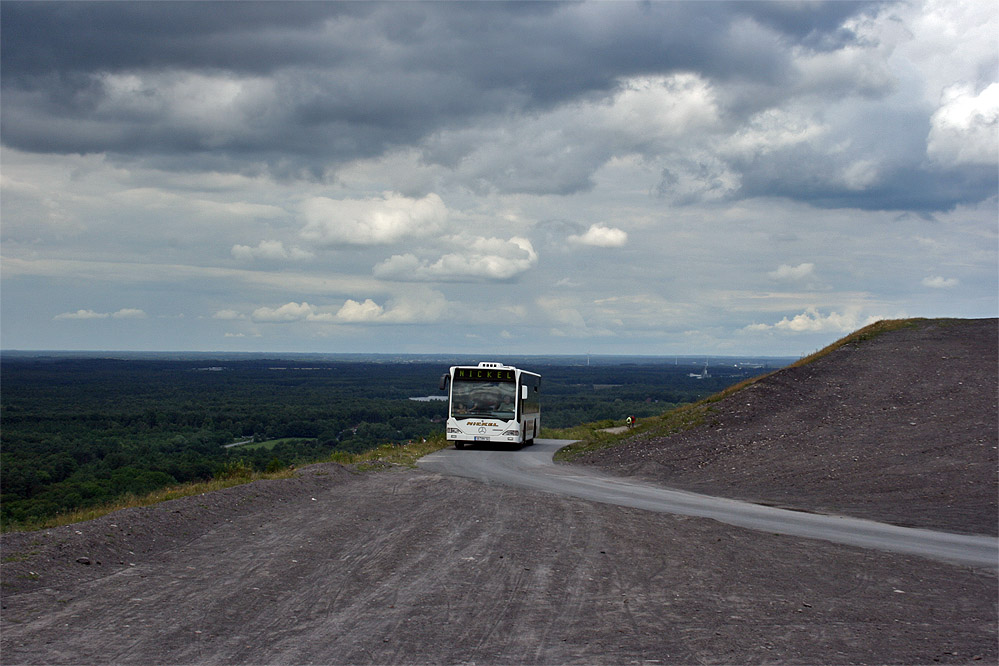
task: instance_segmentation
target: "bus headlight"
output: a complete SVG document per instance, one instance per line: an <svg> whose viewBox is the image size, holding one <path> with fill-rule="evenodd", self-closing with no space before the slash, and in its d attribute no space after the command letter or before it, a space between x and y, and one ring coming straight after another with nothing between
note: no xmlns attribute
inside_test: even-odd
<svg viewBox="0 0 999 666"><path fill-rule="evenodd" d="M503 433L504 436L519 436L520 432L518 428L517 430L508 430Z"/></svg>
<svg viewBox="0 0 999 666"><path fill-rule="evenodd" d="M452 434L457 434L461 433L461 429L455 428L451 427L447 428L447 433Z"/></svg>

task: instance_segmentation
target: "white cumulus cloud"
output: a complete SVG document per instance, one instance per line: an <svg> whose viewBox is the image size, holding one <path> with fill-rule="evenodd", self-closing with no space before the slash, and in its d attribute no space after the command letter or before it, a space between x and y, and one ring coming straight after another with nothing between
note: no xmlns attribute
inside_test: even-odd
<svg viewBox="0 0 999 666"><path fill-rule="evenodd" d="M231 253L234 258L244 261L250 261L255 259L274 260L304 260L314 257L312 253L297 247L286 248L281 240L263 240L255 247L237 244L232 247Z"/></svg>
<svg viewBox="0 0 999 666"><path fill-rule="evenodd" d="M384 314L384 308L370 299L366 299L363 303L352 299L348 299L336 314L338 320L346 322L368 322L375 321Z"/></svg>
<svg viewBox="0 0 999 666"><path fill-rule="evenodd" d="M324 197L313 197L305 202L301 208L307 223L301 233L304 238L320 245L376 245L393 243L406 238L433 235L442 229L448 218L448 210L441 198L432 192L419 200L392 193L387 193L381 197L357 200L337 200Z"/></svg>
<svg viewBox="0 0 999 666"><path fill-rule="evenodd" d="M617 228L613 228L598 224L592 224L586 232L580 235L571 235L568 240L573 243L590 246L610 248L623 246L627 243L628 237L626 232Z"/></svg>
<svg viewBox="0 0 999 666"><path fill-rule="evenodd" d="M92 310L84 309L80 309L74 312L68 312L59 314L54 317L55 320L64 320L79 319L77 320L108 318L108 313L99 313Z"/></svg>
<svg viewBox="0 0 999 666"><path fill-rule="evenodd" d="M339 306L316 306L306 302L290 302L277 307L262 306L255 309L249 317L254 323L270 323L285 324L296 323L319 324L362 324L366 323L389 324L406 324L436 322L447 312L448 304L443 294L429 289L419 288L410 292L401 293L388 300L384 306L369 298L361 300L347 299ZM223 320L243 320L248 318L234 310L219 310L212 318Z"/></svg>
<svg viewBox="0 0 999 666"><path fill-rule="evenodd" d="M631 143L638 145L648 142L651 137L668 141L698 130L710 129L719 123L720 111L711 84L702 76L692 73L681 73L662 76L640 76L624 78L619 82L620 88L610 105L601 104L588 109L590 122L602 122L607 130L612 131Z"/></svg>
<svg viewBox="0 0 999 666"><path fill-rule="evenodd" d="M947 165L994 165L999 157L999 83L992 83L977 95L968 85L958 85L947 89L940 107L931 117L931 127L927 140L927 156Z"/></svg>
<svg viewBox="0 0 999 666"><path fill-rule="evenodd" d="M143 310L134 308L124 308L110 315L111 317L117 319L142 319L147 317L146 313Z"/></svg>
<svg viewBox="0 0 999 666"><path fill-rule="evenodd" d="M336 314L336 319L343 323L413 324L439 321L447 311L447 301L443 295L433 290L426 290L398 296L383 306L369 298L361 302L349 298Z"/></svg>
<svg viewBox="0 0 999 666"><path fill-rule="evenodd" d="M802 263L796 266L784 264L780 265L777 269L768 273L769 277L776 280L789 280L787 281L799 280L814 276L815 263Z"/></svg>
<svg viewBox="0 0 999 666"><path fill-rule="evenodd" d="M54 317L55 320L78 320L101 319L111 318L118 319L142 319L148 316L143 310L134 308L123 308L113 313L102 313L87 309L81 309L74 312L68 312L59 314Z"/></svg>
<svg viewBox="0 0 999 666"><path fill-rule="evenodd" d="M955 278L945 278L941 276L928 276L922 280L922 284L927 287L940 289L953 288L959 284L959 280Z"/></svg>
<svg viewBox="0 0 999 666"><path fill-rule="evenodd" d="M404 281L455 281L478 280L507 280L532 268L537 262L538 256L529 240L522 237L514 237L507 240L492 238L476 238L469 241L454 240L462 249L444 255L435 261L422 260L412 253L395 255L376 266L374 270L375 277Z"/></svg>
<svg viewBox="0 0 999 666"><path fill-rule="evenodd" d="M258 308L252 313L251 318L254 322L267 323L283 323L300 321L317 322L333 322L333 314L320 312L313 306L303 301L302 303L290 302L276 308L262 307Z"/></svg>
<svg viewBox="0 0 999 666"><path fill-rule="evenodd" d="M824 315L814 307L809 307L803 312L790 318L785 317L780 321L772 325L766 324L754 324L744 327L743 331L754 332L760 332L774 330L790 333L850 333L862 327L885 318L878 316L863 317L858 308L848 308L842 313L831 311L828 315Z"/></svg>

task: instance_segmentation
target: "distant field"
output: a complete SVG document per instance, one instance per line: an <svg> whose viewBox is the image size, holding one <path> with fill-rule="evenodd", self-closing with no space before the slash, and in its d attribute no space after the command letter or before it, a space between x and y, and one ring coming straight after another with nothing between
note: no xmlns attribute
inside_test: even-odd
<svg viewBox="0 0 999 666"><path fill-rule="evenodd" d="M248 450L263 449L270 450L274 449L276 445L303 442L315 442L315 439L297 438L288 437L290 438L281 438L258 442L238 445L230 448L237 448L241 450Z"/></svg>

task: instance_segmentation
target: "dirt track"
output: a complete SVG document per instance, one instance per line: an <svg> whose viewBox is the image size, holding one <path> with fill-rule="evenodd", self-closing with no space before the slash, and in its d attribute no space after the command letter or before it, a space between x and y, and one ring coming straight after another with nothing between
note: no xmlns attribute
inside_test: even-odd
<svg viewBox="0 0 999 666"><path fill-rule="evenodd" d="M307 467L297 478L263 482L115 514L91 522L41 532L2 535L0 657L2 664L34 663L365 664L662 664L731 663L870 664L997 663L997 574L915 558L745 530L707 520L656 514L410 470L355 475L334 464Z"/></svg>

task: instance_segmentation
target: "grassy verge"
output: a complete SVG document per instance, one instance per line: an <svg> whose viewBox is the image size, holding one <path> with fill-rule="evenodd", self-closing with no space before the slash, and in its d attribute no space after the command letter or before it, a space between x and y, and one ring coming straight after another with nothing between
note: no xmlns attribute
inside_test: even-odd
<svg viewBox="0 0 999 666"><path fill-rule="evenodd" d="M923 318L911 318L907 319L883 320L873 323L856 331L845 337L810 355L805 357L788 367L799 367L811 363L848 344L854 344L873 339L885 333L906 328L914 328L924 324L929 321L944 323L949 320L930 320Z"/></svg>
<svg viewBox="0 0 999 666"><path fill-rule="evenodd" d="M335 452L330 458L331 461L347 466L352 466L359 471L366 471L382 468L388 465L396 465L415 468L417 459L446 447L448 443L442 433L419 442L415 441L401 446L386 444L362 453Z"/></svg>
<svg viewBox="0 0 999 666"><path fill-rule="evenodd" d="M639 434L644 434L653 437L665 437L695 427L704 422L713 404L773 374L772 372L745 380L697 402L680 406L661 415L640 421L636 429L620 434L612 434L601 430L602 424L591 424L565 430L572 436L565 436L554 430L549 436L555 438L574 439L578 441L558 451L555 456L556 460L567 462L587 453L616 445ZM930 320L919 318L910 319L882 320L869 325L788 366L799 367L813 362L848 344L855 344L873 339L887 332L920 326L929 321L944 325L954 320Z"/></svg>
<svg viewBox="0 0 999 666"><path fill-rule="evenodd" d="M295 473L291 468L270 473L259 473L246 470L241 470L207 481L169 486L141 496L125 495L111 502L58 515L41 521L11 525L6 531L31 531L56 527L91 520L124 509L151 505L178 498L211 492L263 479L289 478Z"/></svg>
<svg viewBox="0 0 999 666"><path fill-rule="evenodd" d="M745 380L697 402L681 405L658 416L639 420L636 426L631 430L615 434L607 432L603 424L590 424L566 430L572 433L571 437L552 432L551 437L578 440L572 444L559 450L554 457L556 461L570 461L586 453L614 446L639 435L646 435L650 437L665 437L695 427L704 422L712 404L728 396L741 390L773 373L769 373Z"/></svg>
<svg viewBox="0 0 999 666"><path fill-rule="evenodd" d="M239 463L228 465L219 476L208 481L176 485L163 488L142 496L126 495L111 502L66 513L41 521L6 526L5 531L31 531L56 527L91 520L123 509L151 505L183 497L211 492L259 480L289 478L297 474L292 467L273 472L255 472ZM353 467L358 471L368 471L382 469L391 465L414 467L419 458L447 446L443 434L424 441L401 446L387 444L366 452L354 454L343 452L336 452L326 460Z"/></svg>
<svg viewBox="0 0 999 666"><path fill-rule="evenodd" d="M715 395L698 402L680 406L669 411L658 417L640 419L634 428L618 433L608 432L597 423L570 429L574 436L565 436L556 431L552 431L551 438L572 439L577 440L556 452L554 460L567 462L587 453L606 448L610 448L634 437L643 435L654 436L666 436L693 427L702 422L710 407L710 403Z"/></svg>
<svg viewBox="0 0 999 666"><path fill-rule="evenodd" d="M601 433L603 429L622 426L623 422L619 421L605 420L602 421L583 424L566 428L542 428L538 436L543 439L578 440L584 439L591 436L595 433ZM610 433L603 432L604 436Z"/></svg>

